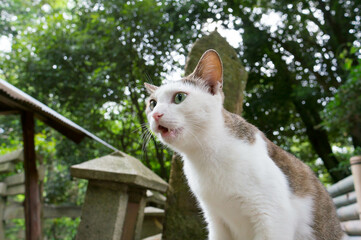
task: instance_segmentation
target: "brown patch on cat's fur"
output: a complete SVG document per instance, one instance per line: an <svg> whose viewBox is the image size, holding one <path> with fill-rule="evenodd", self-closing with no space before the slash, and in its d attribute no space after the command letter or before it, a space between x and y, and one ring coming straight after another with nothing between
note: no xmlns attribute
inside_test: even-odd
<svg viewBox="0 0 361 240"><path fill-rule="evenodd" d="M311 196L313 200L313 209L314 219L312 228L313 228L316 240L338 240L342 239L343 233L341 229L341 226L337 217L334 205L331 198L325 188L319 181L312 170L305 164L291 154L283 150L268 139L262 134L262 136L266 142L269 154L271 158L286 176L292 191L296 196L303 197Z"/></svg>
<svg viewBox="0 0 361 240"><path fill-rule="evenodd" d="M226 129L227 127L232 135L240 139L248 141L250 143L254 143L256 134L260 133L267 145L269 156L286 176L291 190L293 194L299 197L311 197L313 200L313 223L312 227L314 231L315 240L341 240L343 235L342 229L336 214L335 208L331 198L312 170L305 164L291 154L285 151L266 138L263 133L254 126L238 115L223 110L223 113Z"/></svg>
<svg viewBox="0 0 361 240"><path fill-rule="evenodd" d="M254 126L238 115L231 113L224 109L223 110L223 115L226 128L227 128L234 137L244 140L248 141L249 143L253 143L255 140L255 135L259 130Z"/></svg>

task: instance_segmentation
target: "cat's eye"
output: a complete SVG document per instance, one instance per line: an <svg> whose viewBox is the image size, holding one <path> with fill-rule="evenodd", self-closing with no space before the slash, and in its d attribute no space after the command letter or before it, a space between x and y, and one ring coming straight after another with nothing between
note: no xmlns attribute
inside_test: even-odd
<svg viewBox="0 0 361 240"><path fill-rule="evenodd" d="M150 99L149 107L152 112L155 107L157 103L153 98L151 101Z"/></svg>
<svg viewBox="0 0 361 240"><path fill-rule="evenodd" d="M187 94L185 93L180 92L176 94L174 98L174 103L178 104L184 101L187 96Z"/></svg>

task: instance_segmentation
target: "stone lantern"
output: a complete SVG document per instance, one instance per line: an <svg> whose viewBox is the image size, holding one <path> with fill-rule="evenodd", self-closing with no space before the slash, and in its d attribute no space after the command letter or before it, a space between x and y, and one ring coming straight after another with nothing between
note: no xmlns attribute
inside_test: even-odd
<svg viewBox="0 0 361 240"><path fill-rule="evenodd" d="M89 181L82 211L81 221L78 229L77 240L111 240L119 239L121 240L140 239L146 199L146 189L162 192L166 191L168 184L157 175L142 164L139 160L119 151L111 154L76 165L71 167L71 175L77 178L86 179Z"/></svg>

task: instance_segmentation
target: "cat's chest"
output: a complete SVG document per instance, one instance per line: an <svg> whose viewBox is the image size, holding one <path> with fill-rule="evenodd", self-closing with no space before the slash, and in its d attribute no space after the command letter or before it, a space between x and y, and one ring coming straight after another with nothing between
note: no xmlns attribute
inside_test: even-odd
<svg viewBox="0 0 361 240"><path fill-rule="evenodd" d="M184 170L190 186L195 194L201 194L210 198L217 198L222 192L222 195L229 195L234 191L238 192L239 189L247 189L249 185L249 181L258 177L258 165L257 161L253 161L252 156L250 156L249 151L244 151L241 143L232 147L228 145L223 149L219 150L216 154L207 155L204 159L200 159L204 156L194 156L191 158L184 157Z"/></svg>
<svg viewBox="0 0 361 240"><path fill-rule="evenodd" d="M280 170L270 158L267 153L267 149L260 138L256 137L257 141L253 144L248 144L241 141L235 141L224 146L224 148L219 150L214 154L208 155L202 159L202 156L184 156L184 171L191 189L198 197L208 199L218 199L223 197L230 198L241 198L248 199L267 192L271 189L280 188L287 188L287 183L283 174Z"/></svg>

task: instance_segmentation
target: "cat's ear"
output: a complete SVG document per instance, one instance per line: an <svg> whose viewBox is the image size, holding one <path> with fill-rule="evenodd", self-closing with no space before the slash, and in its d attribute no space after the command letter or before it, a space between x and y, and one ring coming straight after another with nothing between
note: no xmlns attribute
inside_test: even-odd
<svg viewBox="0 0 361 240"><path fill-rule="evenodd" d="M200 80L205 81L206 85L208 85L211 93L215 94L219 91L221 91L223 84L223 71L222 62L219 55L215 50L211 49L205 52L202 56L197 65L197 66L192 74L195 79L199 79Z"/></svg>
<svg viewBox="0 0 361 240"><path fill-rule="evenodd" d="M144 85L148 93L151 94L158 89L158 87L154 85L148 83L144 83Z"/></svg>

